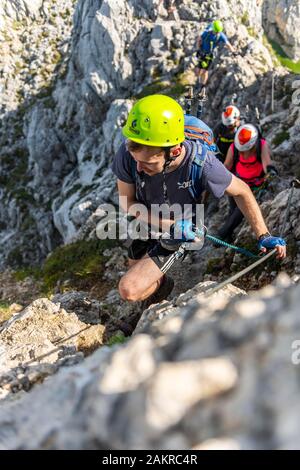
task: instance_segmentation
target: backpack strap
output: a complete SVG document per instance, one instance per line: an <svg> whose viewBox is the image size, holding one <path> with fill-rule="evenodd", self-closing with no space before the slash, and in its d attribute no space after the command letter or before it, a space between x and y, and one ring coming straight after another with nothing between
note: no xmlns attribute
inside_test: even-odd
<svg viewBox="0 0 300 470"><path fill-rule="evenodd" d="M145 198L144 198L143 194L142 189L144 182L143 178L141 176L138 172L137 170L137 166L135 161L132 157L131 160L131 175L133 180L135 184L135 190L136 200L140 201L146 204Z"/></svg>
<svg viewBox="0 0 300 470"><path fill-rule="evenodd" d="M256 145L256 149L257 161L262 162L262 139L260 136L259 138Z"/></svg>
<svg viewBox="0 0 300 470"><path fill-rule="evenodd" d="M189 161L188 170L188 179L192 181L192 185L189 187L189 191L194 200L197 201L200 199L203 189L201 183L201 178L205 161L208 154L207 148L199 141L190 141L192 145L192 154ZM132 177L135 182L136 186L136 197L138 194L141 199L140 188L141 179L136 169L136 164L133 158L131 160L131 173Z"/></svg>
<svg viewBox="0 0 300 470"><path fill-rule="evenodd" d="M135 160L134 160L131 155L131 174L132 178L134 181L135 182L137 178L137 169Z"/></svg>
<svg viewBox="0 0 300 470"><path fill-rule="evenodd" d="M189 178L192 182L192 185L188 188L191 195L196 202L200 199L203 189L201 182L201 179L204 165L208 152L207 148L198 141L192 141L192 155L189 162L189 169L188 167L189 174Z"/></svg>
<svg viewBox="0 0 300 470"><path fill-rule="evenodd" d="M231 170L232 173L235 173L237 162L238 164L239 158L239 152L235 145L233 144L234 145L233 160L233 166Z"/></svg>
<svg viewBox="0 0 300 470"><path fill-rule="evenodd" d="M187 138L194 139L200 139L204 141L210 146L214 145L214 139L210 133L208 131L202 130L199 128L191 126L185 126L185 135Z"/></svg>

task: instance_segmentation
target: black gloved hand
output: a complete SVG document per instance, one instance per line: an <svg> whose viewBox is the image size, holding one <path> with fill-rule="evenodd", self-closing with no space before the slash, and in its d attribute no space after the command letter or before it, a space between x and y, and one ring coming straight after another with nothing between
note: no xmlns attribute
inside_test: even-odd
<svg viewBox="0 0 300 470"><path fill-rule="evenodd" d="M267 168L267 175L268 179L272 179L271 180L279 176L279 175L278 171L274 165L268 165Z"/></svg>

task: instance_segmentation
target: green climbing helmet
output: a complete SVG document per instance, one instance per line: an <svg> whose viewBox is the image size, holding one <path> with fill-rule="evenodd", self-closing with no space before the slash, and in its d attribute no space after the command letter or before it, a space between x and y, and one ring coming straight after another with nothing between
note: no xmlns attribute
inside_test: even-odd
<svg viewBox="0 0 300 470"><path fill-rule="evenodd" d="M217 20L213 22L212 26L213 32L218 33L222 32L223 30L223 25L221 21L219 20Z"/></svg>
<svg viewBox="0 0 300 470"><path fill-rule="evenodd" d="M170 147L185 141L184 128L184 115L182 107L173 99L164 95L157 94L145 97L136 102L130 112L126 123L122 130L125 137L130 140L147 146Z"/></svg>

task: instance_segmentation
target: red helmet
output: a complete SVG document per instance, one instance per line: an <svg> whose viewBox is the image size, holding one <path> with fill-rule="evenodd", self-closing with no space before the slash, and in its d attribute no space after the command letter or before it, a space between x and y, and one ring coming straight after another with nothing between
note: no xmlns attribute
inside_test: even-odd
<svg viewBox="0 0 300 470"><path fill-rule="evenodd" d="M222 121L225 126L234 126L239 118L240 116L240 112L238 108L235 106L231 105L226 107L222 114Z"/></svg>
<svg viewBox="0 0 300 470"><path fill-rule="evenodd" d="M238 150L242 152L250 150L256 143L258 139L259 135L258 131L256 127L250 124L246 124L242 126L241 126L236 133L234 142L235 146Z"/></svg>

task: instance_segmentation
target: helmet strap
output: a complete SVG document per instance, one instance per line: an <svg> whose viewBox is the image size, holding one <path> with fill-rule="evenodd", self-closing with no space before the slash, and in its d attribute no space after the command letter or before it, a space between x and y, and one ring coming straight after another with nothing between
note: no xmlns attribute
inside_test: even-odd
<svg viewBox="0 0 300 470"><path fill-rule="evenodd" d="M173 151L173 155L171 157L171 148L173 147L169 147L165 148L165 161L162 173L163 173L163 190L164 200L166 204L171 205L168 195L167 187L166 182L165 175L166 177L166 171L169 166L172 162L176 160L176 158L180 155L181 151L181 147L180 145L180 149Z"/></svg>
<svg viewBox="0 0 300 470"><path fill-rule="evenodd" d="M180 149L178 149L174 150L172 156L171 155L171 148L173 147L169 147L165 148L165 161L163 169L164 172L174 160L175 161L178 156L180 155L182 150L180 145Z"/></svg>

